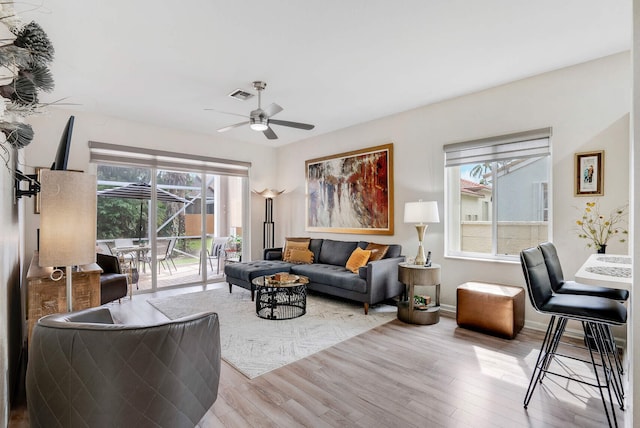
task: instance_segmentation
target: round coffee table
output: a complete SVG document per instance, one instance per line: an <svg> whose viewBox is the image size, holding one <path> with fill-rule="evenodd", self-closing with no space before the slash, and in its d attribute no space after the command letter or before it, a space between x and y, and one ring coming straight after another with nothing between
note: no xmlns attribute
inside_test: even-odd
<svg viewBox="0 0 640 428"><path fill-rule="evenodd" d="M255 300L256 304L256 312L257 316L265 319L276 320L284 320L299 317L306 313L306 285L308 282L308 278L303 276L296 276L295 280L287 282L279 282L270 280L271 276L261 276L254 279L252 283L256 286L257 296Z"/></svg>

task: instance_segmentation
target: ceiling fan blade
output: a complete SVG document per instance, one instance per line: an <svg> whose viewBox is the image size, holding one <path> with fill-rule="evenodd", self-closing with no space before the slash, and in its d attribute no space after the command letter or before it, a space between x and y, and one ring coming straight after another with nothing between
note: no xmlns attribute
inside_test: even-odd
<svg viewBox="0 0 640 428"><path fill-rule="evenodd" d="M264 131L263 132L265 136L269 139L273 140L274 139L278 139L278 137L273 130L269 127Z"/></svg>
<svg viewBox="0 0 640 428"><path fill-rule="evenodd" d="M278 120L269 119L269 123L284 126L290 127L307 130L310 130L314 128L314 125L310 124L301 123L288 121Z"/></svg>
<svg viewBox="0 0 640 428"><path fill-rule="evenodd" d="M275 103L271 104L262 110L266 113L267 117L271 117L282 111L283 109L281 106Z"/></svg>
<svg viewBox="0 0 640 428"><path fill-rule="evenodd" d="M239 114L235 113L222 111L216 109L208 108L203 109L206 111L213 111L219 113L231 115L243 117L247 118L247 115L243 114Z"/></svg>
<svg viewBox="0 0 640 428"><path fill-rule="evenodd" d="M250 122L251 121L247 121L238 123L225 127L221 128L216 131L220 132L224 132L229 130L235 128L245 125L249 124Z"/></svg>

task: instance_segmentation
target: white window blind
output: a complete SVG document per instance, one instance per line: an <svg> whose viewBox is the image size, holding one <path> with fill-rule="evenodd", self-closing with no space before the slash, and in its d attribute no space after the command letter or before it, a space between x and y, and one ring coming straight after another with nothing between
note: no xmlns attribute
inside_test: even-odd
<svg viewBox="0 0 640 428"><path fill-rule="evenodd" d="M133 166L158 168L181 171L188 171L230 176L248 177L251 164L250 162L239 161L180 153L117 145L113 144L89 141L90 157L90 163L108 163Z"/></svg>
<svg viewBox="0 0 640 428"><path fill-rule="evenodd" d="M550 138L552 134L551 128L543 128L534 130L487 138L444 145L443 149L445 153L445 167L476 163L481 163L511 159L519 159L550 155Z"/></svg>

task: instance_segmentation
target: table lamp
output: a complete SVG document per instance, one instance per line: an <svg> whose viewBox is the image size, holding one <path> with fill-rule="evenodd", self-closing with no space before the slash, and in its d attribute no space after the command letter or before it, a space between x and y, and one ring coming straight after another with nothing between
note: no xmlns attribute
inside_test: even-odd
<svg viewBox="0 0 640 428"><path fill-rule="evenodd" d="M97 211L96 176L80 172L61 170L41 170L41 211L39 265L43 267L65 267L67 312L72 312L72 266L94 263L96 259L96 221Z"/></svg>
<svg viewBox="0 0 640 428"><path fill-rule="evenodd" d="M439 218L438 209L436 201L424 201L420 200L417 202L409 202L405 203L404 214L404 223L416 223L416 227L419 243L417 256L414 261L415 265L425 265L426 261L423 245L423 238L428 225L423 223L439 223Z"/></svg>

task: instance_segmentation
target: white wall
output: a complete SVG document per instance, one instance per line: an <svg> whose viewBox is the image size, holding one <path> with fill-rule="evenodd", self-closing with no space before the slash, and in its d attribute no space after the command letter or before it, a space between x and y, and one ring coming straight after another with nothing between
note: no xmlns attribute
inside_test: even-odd
<svg viewBox="0 0 640 428"><path fill-rule="evenodd" d="M209 136L170 129L159 128L129 121L75 111L52 108L47 114L34 117L30 120L35 132L34 141L25 149L25 153L28 169L35 167L49 167L54 159L56 149L68 117L73 114L75 118L68 168L95 173L89 166L88 140L114 144L139 147L251 162L251 187L261 189L274 183L275 159L275 150L270 147L237 142L216 136ZM251 252L255 256L261 256L262 243L263 199L255 195L251 200L251 228L254 238L246 242L252 242ZM27 201L25 254L30 255L36 248L37 240L36 231L39 226L39 215L33 214L33 201ZM243 230L245 234L251 231L245 226Z"/></svg>
<svg viewBox="0 0 640 428"><path fill-rule="evenodd" d="M13 191L14 184L11 172L3 166L0 170L0 181L2 200L0 207L0 234L2 238L0 248L0 373L0 426L8 426L10 396L14 391L16 380L17 367L19 363L21 338L20 331L21 315L20 308L21 304L20 297L21 259L23 255L21 244L23 236L20 226L23 218L23 202L14 202ZM8 166L13 166L17 154L14 152Z"/></svg>
<svg viewBox="0 0 640 428"><path fill-rule="evenodd" d="M308 236L402 244L404 255L414 256L417 248L416 234L413 226L402 223L404 202L419 200L437 200L443 221L444 170L442 145L450 143L552 126L553 130L552 149L553 239L557 246L566 276L571 276L591 252L572 230L584 198L574 198L573 181L574 153L595 149L605 149L605 195L601 200L602 208L609 209L629 201L628 137L631 77L629 52L625 52L598 60L537 76L480 92L373 121L314 138L278 149L278 187L291 190L276 200L277 243L282 243L285 236ZM305 160L382 144L394 142L394 170L395 236L366 236L305 233L305 175L304 164ZM430 226L425 237L425 247L432 251L433 260L442 265L442 305L455 305L455 291L457 285L470 280L488 281L525 286L520 263L496 263L443 258L444 245L443 238L444 226L442 222ZM546 320L535 314L528 303L526 315L528 323ZM628 253L626 245L611 244L608 252Z"/></svg>

